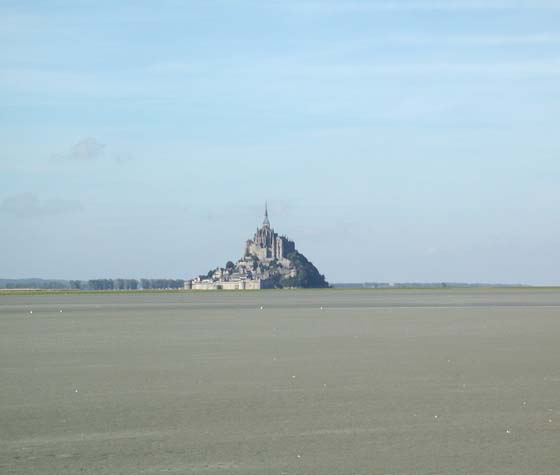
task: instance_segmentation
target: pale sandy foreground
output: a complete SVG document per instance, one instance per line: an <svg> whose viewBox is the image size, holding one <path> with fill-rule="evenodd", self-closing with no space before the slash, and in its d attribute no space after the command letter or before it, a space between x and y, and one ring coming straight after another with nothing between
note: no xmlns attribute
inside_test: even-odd
<svg viewBox="0 0 560 475"><path fill-rule="evenodd" d="M560 290L507 290L375 291L266 291L250 293L110 294L21 296L0 296L0 474L159 474L163 473L238 474L518 474L555 475L560 473Z"/></svg>

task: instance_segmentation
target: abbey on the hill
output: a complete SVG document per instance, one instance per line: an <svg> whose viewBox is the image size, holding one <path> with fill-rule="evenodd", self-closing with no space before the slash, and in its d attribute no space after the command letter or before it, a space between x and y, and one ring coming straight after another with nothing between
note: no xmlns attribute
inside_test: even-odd
<svg viewBox="0 0 560 475"><path fill-rule="evenodd" d="M281 264L289 266L288 255L295 251L295 243L284 236L279 236L270 225L267 206L265 203L265 216L262 227L257 229L253 239L246 241L245 256L254 256L265 263L277 260Z"/></svg>
<svg viewBox="0 0 560 475"><path fill-rule="evenodd" d="M296 250L295 243L286 237L278 235L270 225L267 206L265 204L265 215L262 227L257 229L253 239L246 241L244 256L235 263L229 261L226 266L211 270L207 275L198 277L185 283L185 288L196 290L245 290L267 288L298 287L328 287L328 283L311 262Z"/></svg>

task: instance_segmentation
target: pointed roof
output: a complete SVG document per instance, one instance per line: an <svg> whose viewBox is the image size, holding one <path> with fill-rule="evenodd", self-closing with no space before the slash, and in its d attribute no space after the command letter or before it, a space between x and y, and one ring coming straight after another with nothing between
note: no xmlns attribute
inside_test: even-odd
<svg viewBox="0 0 560 475"><path fill-rule="evenodd" d="M266 227L270 227L270 221L269 223L268 213L267 202L265 202L265 215L263 223L263 227L266 226Z"/></svg>

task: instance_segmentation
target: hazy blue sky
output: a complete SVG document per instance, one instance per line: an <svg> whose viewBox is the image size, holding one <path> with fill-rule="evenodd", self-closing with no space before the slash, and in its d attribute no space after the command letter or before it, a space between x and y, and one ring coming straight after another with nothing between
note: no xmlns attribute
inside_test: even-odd
<svg viewBox="0 0 560 475"><path fill-rule="evenodd" d="M560 283L560 1L530 0L325 0L75 1L0 1L0 277L92 278L97 277L190 277L242 255L244 242L262 221L263 202L268 199L272 226L294 239L299 247L331 281L474 281Z"/></svg>

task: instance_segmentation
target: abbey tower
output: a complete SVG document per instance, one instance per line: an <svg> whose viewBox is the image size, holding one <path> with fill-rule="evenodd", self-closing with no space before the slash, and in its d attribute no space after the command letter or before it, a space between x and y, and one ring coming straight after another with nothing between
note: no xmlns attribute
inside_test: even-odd
<svg viewBox="0 0 560 475"><path fill-rule="evenodd" d="M268 262L277 260L283 264L288 264L287 256L291 253L295 251L295 243L284 236L279 236L270 225L268 214L268 208L265 203L265 214L262 227L257 229L253 239L246 242L245 257L254 256L263 262Z"/></svg>

